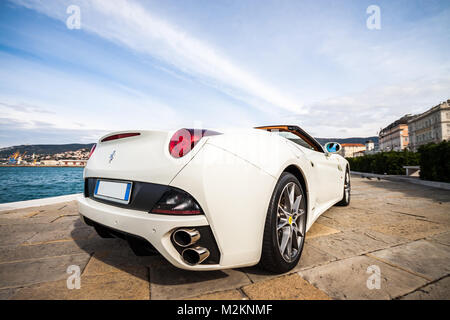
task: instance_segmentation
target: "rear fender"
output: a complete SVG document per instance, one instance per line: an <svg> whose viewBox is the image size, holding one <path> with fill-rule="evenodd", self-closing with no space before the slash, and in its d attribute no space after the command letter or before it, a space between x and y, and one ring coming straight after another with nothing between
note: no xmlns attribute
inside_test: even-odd
<svg viewBox="0 0 450 320"><path fill-rule="evenodd" d="M198 201L204 212L211 227L221 253L221 265L231 267L253 265L260 260L262 238L268 205L275 185L276 179L249 162L223 149L207 143L192 161L174 178L171 185L187 191Z"/></svg>

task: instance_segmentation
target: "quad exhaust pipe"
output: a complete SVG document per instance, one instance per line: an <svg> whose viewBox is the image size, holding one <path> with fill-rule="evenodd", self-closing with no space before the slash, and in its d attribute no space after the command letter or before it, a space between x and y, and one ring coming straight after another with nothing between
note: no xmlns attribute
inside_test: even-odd
<svg viewBox="0 0 450 320"><path fill-rule="evenodd" d="M201 263L210 256L210 251L206 248L198 246L194 247L189 247L196 243L200 238L200 232L193 228L180 228L173 233L172 237L175 244L181 247L185 248L181 253L183 260L188 264L193 266Z"/></svg>
<svg viewBox="0 0 450 320"><path fill-rule="evenodd" d="M182 257L185 262L190 265L196 265L201 263L206 259L208 258L210 254L209 250L203 247L202 247L196 246L198 247L184 249L182 253Z"/></svg>
<svg viewBox="0 0 450 320"><path fill-rule="evenodd" d="M184 228L176 230L173 234L173 240L178 246L183 247L187 247L197 242L200 238L200 234L198 230L194 229L187 229Z"/></svg>

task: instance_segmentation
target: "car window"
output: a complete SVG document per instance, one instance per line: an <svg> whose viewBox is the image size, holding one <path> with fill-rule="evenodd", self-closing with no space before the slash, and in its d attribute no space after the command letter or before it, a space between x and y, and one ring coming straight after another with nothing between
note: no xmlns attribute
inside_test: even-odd
<svg viewBox="0 0 450 320"><path fill-rule="evenodd" d="M297 144L301 146L309 149L314 150L314 148L304 140L291 132L287 131L278 131L272 130L272 132L277 134Z"/></svg>
<svg viewBox="0 0 450 320"><path fill-rule="evenodd" d="M313 150L317 152L324 153L323 147L312 137L299 127L294 125L293 126L287 125L275 125L271 126L265 126L255 127L255 129L260 129L268 131L280 135L289 140L303 147Z"/></svg>

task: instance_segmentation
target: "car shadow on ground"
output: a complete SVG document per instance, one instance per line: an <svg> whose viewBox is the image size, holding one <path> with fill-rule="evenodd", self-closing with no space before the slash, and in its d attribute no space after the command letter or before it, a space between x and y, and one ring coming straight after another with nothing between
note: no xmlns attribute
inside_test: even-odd
<svg viewBox="0 0 450 320"><path fill-rule="evenodd" d="M119 238L102 238L96 233L94 228L86 225L79 219L74 221L74 228L71 233L74 240L80 249L91 255L91 258L82 275L87 275L104 272L115 272L119 271L126 272L146 281L150 279L153 284L164 285L173 285L195 283L212 280L224 279L230 276L227 273L222 271L207 271L203 272L183 270L175 267L166 260L163 256L158 253L147 256L136 256L129 246L127 241ZM91 228L92 230L89 237L81 239L77 237L79 230L85 228Z"/></svg>
<svg viewBox="0 0 450 320"><path fill-rule="evenodd" d="M255 266L248 267L237 269L238 270L245 273L250 275L257 276L265 277L265 276L269 277L273 276L277 276L280 275L270 271L268 271L257 265ZM290 272L286 272L288 273L292 272L291 270Z"/></svg>

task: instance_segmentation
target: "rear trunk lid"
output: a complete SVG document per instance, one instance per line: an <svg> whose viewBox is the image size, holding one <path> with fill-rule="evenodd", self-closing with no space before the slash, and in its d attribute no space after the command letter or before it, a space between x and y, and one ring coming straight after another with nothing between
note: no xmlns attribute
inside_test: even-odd
<svg viewBox="0 0 450 320"><path fill-rule="evenodd" d="M124 131L111 133L101 138L97 144L96 148L88 162L84 172L84 178L90 178L91 177L146 182L167 185L201 148L204 143L207 139L202 139L189 154L184 157L176 159L170 155L168 147L172 132L167 131L143 130L137 131ZM114 135L128 134L129 133L136 133L137 135L105 141L105 139Z"/></svg>

